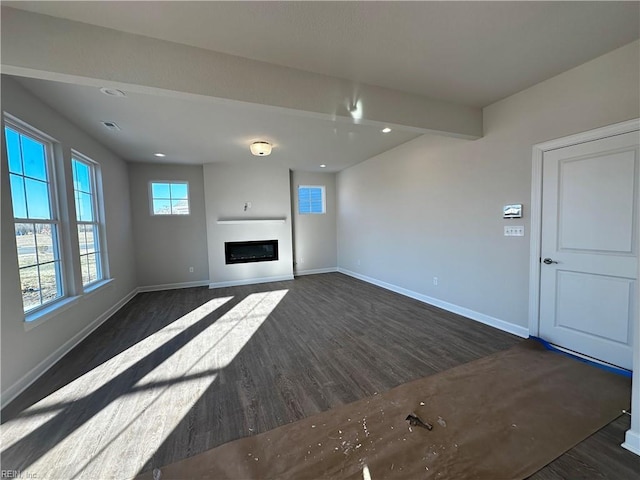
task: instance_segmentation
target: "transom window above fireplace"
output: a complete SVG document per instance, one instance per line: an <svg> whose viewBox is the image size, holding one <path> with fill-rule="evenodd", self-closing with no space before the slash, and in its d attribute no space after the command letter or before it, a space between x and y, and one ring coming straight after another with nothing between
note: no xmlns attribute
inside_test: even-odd
<svg viewBox="0 0 640 480"><path fill-rule="evenodd" d="M324 214L326 211L325 190L325 186L301 185L298 188L298 211L300 215L311 214Z"/></svg>

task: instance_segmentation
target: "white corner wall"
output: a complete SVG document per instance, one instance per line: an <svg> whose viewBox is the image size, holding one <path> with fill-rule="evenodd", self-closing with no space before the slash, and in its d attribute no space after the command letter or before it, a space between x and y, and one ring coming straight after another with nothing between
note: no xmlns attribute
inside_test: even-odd
<svg viewBox="0 0 640 480"><path fill-rule="evenodd" d="M337 236L336 173L325 173L303 172L293 171L291 177L291 193L293 216L293 233L295 266L294 270L296 275L301 275L337 271ZM297 191L299 185L312 185L325 186L326 214L299 215L299 211Z"/></svg>
<svg viewBox="0 0 640 480"><path fill-rule="evenodd" d="M269 158L243 165L219 164L204 164L205 201L210 287L214 288L219 287L293 279L293 257L290 186L290 173L288 169L269 164ZM228 241L255 241L257 240L278 240L279 248L279 259L275 261L225 265L224 243ZM222 220L245 220L247 223L225 224L217 223ZM282 219L282 222L262 223L264 219ZM244 206L246 202L250 202L252 206L245 211Z"/></svg>
<svg viewBox="0 0 640 480"><path fill-rule="evenodd" d="M640 41L628 45L484 108L484 138L472 141L425 135L339 173L337 178L338 214L338 265L340 270L439 305L520 334L526 334L528 324L529 216L531 181L531 152L534 144L640 116ZM516 220L502 220L502 206L511 203L523 203L524 218ZM524 225L525 237L503 237L505 225Z"/></svg>
<svg viewBox="0 0 640 480"><path fill-rule="evenodd" d="M1 379L2 404L4 405L18 394L135 294L136 286L127 166L125 162L96 142L75 126L25 90L13 79L2 75L2 110L56 139L67 152L72 148L88 156L100 164L102 175L108 253L110 272L114 282L90 295L81 297L79 302L55 316L29 330L25 326L20 286L6 154L4 144L2 150L2 214L1 271L2 289L0 325L2 354Z"/></svg>

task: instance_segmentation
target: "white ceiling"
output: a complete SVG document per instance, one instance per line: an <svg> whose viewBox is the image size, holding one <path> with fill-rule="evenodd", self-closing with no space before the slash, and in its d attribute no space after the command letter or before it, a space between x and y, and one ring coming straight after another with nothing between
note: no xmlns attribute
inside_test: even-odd
<svg viewBox="0 0 640 480"><path fill-rule="evenodd" d="M471 106L485 106L639 38L640 34L640 2L173 2L26 2L2 2L17 8L244 57ZM199 163L249 160L247 145L252 139L272 140L276 145L271 160L295 169L318 170L321 162L334 172L416 137L415 131L394 129L393 133L381 135L379 125L356 125L237 102L208 100L198 101L131 93L124 99L105 97L96 88L32 79L20 79L25 86L126 159L137 161L158 161L150 155L155 151L165 151L169 162ZM117 122L123 130L114 135L99 124L102 119Z"/></svg>
<svg viewBox="0 0 640 480"><path fill-rule="evenodd" d="M265 161L297 170L310 171L338 171L378 154L416 137L418 133L395 130L389 133L382 133L381 128L313 117L246 103L216 100L204 97L198 101L130 92L123 98L104 95L98 88L27 78L16 78L22 85L67 117L97 140L106 145L123 158L131 161L200 164L215 162L232 162ZM251 156L248 146L252 141L268 141L275 146L269 159ZM120 127L120 131L114 132L103 126L100 121L113 121ZM163 160L153 157L154 152L161 152L167 155ZM326 170L319 168L320 164L327 164Z"/></svg>

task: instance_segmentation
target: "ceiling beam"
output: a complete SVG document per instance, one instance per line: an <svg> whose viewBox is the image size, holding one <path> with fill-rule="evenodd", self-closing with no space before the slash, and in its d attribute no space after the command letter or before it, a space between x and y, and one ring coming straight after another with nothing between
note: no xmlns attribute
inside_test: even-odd
<svg viewBox="0 0 640 480"><path fill-rule="evenodd" d="M435 133L470 139L482 137L482 112L480 108L454 104L394 90L267 63L176 43L6 7L2 7L1 40L1 55L2 73L87 85L115 87L143 93L239 101L296 111L300 113L343 121L408 128L421 133Z"/></svg>

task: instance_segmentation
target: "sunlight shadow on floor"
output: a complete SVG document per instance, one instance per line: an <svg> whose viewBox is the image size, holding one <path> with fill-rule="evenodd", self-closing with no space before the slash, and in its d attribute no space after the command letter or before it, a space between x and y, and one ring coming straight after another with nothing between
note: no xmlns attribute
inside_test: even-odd
<svg viewBox="0 0 640 480"><path fill-rule="evenodd" d="M220 369L229 365L286 294L287 290L251 294L176 351L168 353L167 358L132 385L130 389L117 394L116 398L64 438L59 439L53 447L43 453L25 469L41 478L131 478L138 472L216 378ZM2 426L3 448L13 444L45 424L52 417L65 414L64 405L85 397L104 385L145 356L166 344L170 338L202 319L233 298L227 297L208 302L66 386L31 407L42 411L42 415L18 417ZM44 429L37 436L52 434Z"/></svg>

